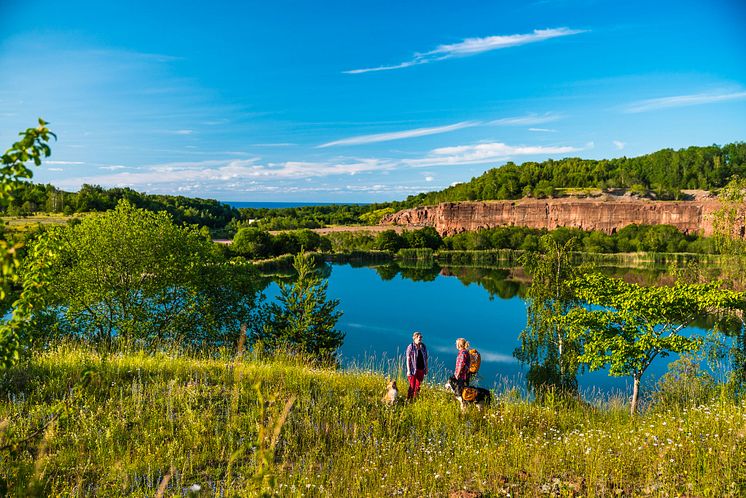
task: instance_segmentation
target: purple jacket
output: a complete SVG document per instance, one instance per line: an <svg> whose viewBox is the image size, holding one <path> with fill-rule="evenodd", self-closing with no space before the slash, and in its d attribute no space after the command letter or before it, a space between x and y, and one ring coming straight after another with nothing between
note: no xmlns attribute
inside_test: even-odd
<svg viewBox="0 0 746 498"><path fill-rule="evenodd" d="M407 376L414 375L416 371L417 349L414 343L410 343L406 350L407 368ZM427 374L428 372L428 356L427 349L424 343L420 343L420 350L422 353L425 366L424 373Z"/></svg>

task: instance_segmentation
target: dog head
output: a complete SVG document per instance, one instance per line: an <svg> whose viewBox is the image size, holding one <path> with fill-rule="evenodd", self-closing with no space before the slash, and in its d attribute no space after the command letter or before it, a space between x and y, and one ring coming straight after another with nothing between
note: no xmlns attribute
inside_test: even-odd
<svg viewBox="0 0 746 498"><path fill-rule="evenodd" d="M386 389L388 390L386 391L396 390L398 391L396 380L390 380L387 384Z"/></svg>
<svg viewBox="0 0 746 498"><path fill-rule="evenodd" d="M446 390L447 390L453 393L453 394L458 395L458 384L457 379L454 377L456 376L452 376L446 381L445 386Z"/></svg>

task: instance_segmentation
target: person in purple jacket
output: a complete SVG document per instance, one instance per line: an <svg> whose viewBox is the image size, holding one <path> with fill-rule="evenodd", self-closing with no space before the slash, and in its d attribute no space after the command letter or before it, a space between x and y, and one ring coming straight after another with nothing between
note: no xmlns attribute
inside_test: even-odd
<svg viewBox="0 0 746 498"><path fill-rule="evenodd" d="M418 394L425 375L428 373L428 355L426 346L422 341L422 334L418 331L414 331L412 338L412 343L408 346L406 351L407 373L409 384L407 399L414 399Z"/></svg>

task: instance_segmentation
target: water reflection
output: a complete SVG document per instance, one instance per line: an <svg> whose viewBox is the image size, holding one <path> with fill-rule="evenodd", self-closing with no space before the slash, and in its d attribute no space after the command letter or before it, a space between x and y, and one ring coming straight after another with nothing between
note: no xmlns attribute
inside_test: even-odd
<svg viewBox="0 0 746 498"><path fill-rule="evenodd" d="M364 365L395 375L401 367L400 356L406 347L414 330L422 331L437 368L433 370L429 383L451 370L455 357L454 339L465 336L483 353L482 384L488 388L509 379L517 385L525 384L525 369L512 357L514 349L520 346L518 338L526 323L526 305L524 299L529 280L521 268L477 267L388 262L381 264L324 264L322 271L329 279L329 297L340 300L340 309L345 313L337 326L347 334L341 350L344 365ZM617 268L602 268L604 273L637 283L651 285L658 284L670 277L663 268L643 269ZM578 381L582 390L593 389L626 391L628 379L608 376L606 371L581 374ZM667 359L654 362L643 381L647 390L667 370L667 362L677 358L673 355ZM695 323L694 327L710 330L715 322L714 317ZM741 329L738 323L723 323L720 327L737 334ZM270 299L278 290L274 284L266 291Z"/></svg>

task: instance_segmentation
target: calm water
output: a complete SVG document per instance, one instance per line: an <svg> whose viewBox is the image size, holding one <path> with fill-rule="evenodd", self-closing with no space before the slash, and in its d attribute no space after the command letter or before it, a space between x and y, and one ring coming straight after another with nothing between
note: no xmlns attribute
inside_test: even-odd
<svg viewBox="0 0 746 498"><path fill-rule="evenodd" d="M359 267L330 265L328 296L340 300L339 308L345 313L338 323L338 328L347 334L341 351L344 364L368 365L373 357L377 370L395 371L396 358L403 354L415 330L421 331L431 356L431 373L441 377L453 369L456 353L455 338L464 337L483 354L479 385L489 387L508 382L521 387L525 386L525 370L511 354L519 345L518 336L526 322L526 304L517 293L518 285L504 279L506 273L498 270L478 276L469 273L475 270L448 271L404 270L405 276L385 268ZM606 393L627 389L631 384L627 378L609 377L605 371L582 374L579 379L581 390L588 391L596 388ZM643 378L643 385L650 385L667 370L667 364L674 356L655 360ZM274 283L266 291L270 299L278 293L278 287Z"/></svg>

